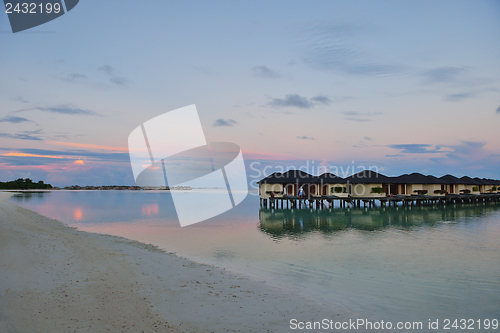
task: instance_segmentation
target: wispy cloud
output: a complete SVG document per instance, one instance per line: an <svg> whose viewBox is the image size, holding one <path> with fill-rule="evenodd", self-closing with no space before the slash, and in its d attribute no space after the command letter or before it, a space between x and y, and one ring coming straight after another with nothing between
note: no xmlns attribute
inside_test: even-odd
<svg viewBox="0 0 500 333"><path fill-rule="evenodd" d="M456 94L450 94L446 96L446 100L448 101L457 102L464 100L468 98L474 97L475 94L473 93L458 93Z"/></svg>
<svg viewBox="0 0 500 333"><path fill-rule="evenodd" d="M380 112L363 112L351 111L341 112L348 117L344 119L351 121L360 122L367 122L372 120L371 117L383 114Z"/></svg>
<svg viewBox="0 0 500 333"><path fill-rule="evenodd" d="M313 137L311 137L303 135L304 136L298 136L295 138L302 140L317 140Z"/></svg>
<svg viewBox="0 0 500 333"><path fill-rule="evenodd" d="M466 69L458 67L438 67L433 69L426 71L422 73L428 83L434 83L453 82L457 80L460 76L466 72Z"/></svg>
<svg viewBox="0 0 500 333"><path fill-rule="evenodd" d="M116 69L109 65L105 65L100 67L96 69L106 74L109 78L110 82L118 86L121 86L126 87L130 81L124 77L116 75Z"/></svg>
<svg viewBox="0 0 500 333"><path fill-rule="evenodd" d="M394 144L392 145L388 145L385 147L392 148L400 151L399 152L399 153L404 154L413 154L434 153L442 153L447 151L442 151L440 146L435 146L428 144Z"/></svg>
<svg viewBox="0 0 500 333"><path fill-rule="evenodd" d="M278 98L273 98L271 102L267 104L272 107L278 108L285 107L293 107L307 109L312 108L317 105L329 105L332 101L326 96L318 96L310 98L311 99L295 94L287 94L284 99Z"/></svg>
<svg viewBox="0 0 500 333"><path fill-rule="evenodd" d="M6 116L8 117L0 118L0 122L18 123L27 122L31 122L31 121L23 117L10 116Z"/></svg>
<svg viewBox="0 0 500 333"><path fill-rule="evenodd" d="M75 82L87 79L87 75L78 73L69 73L69 74L58 76L56 77L63 81L70 83L75 83Z"/></svg>
<svg viewBox="0 0 500 333"><path fill-rule="evenodd" d="M11 100L25 104L29 103L29 101L25 99L21 96L19 96L16 98Z"/></svg>
<svg viewBox="0 0 500 333"><path fill-rule="evenodd" d="M278 74L274 71L265 66L257 66L253 68L252 69L252 70L254 74L255 75L262 78L273 79L280 78L280 75Z"/></svg>
<svg viewBox="0 0 500 333"><path fill-rule="evenodd" d="M429 90L433 93L443 93L443 97L445 101L454 102L459 102L471 98L478 98L480 95L492 93L498 94L497 80L492 78L477 76L474 72L474 67L462 67L442 66L423 71L419 75L424 78L422 83L426 85L433 85L433 88Z"/></svg>
<svg viewBox="0 0 500 333"><path fill-rule="evenodd" d="M98 67L97 69L105 73L110 76L114 75L115 69L112 67L108 65L103 65L105 66Z"/></svg>
<svg viewBox="0 0 500 333"><path fill-rule="evenodd" d="M345 120L353 121L358 122L367 122L372 120L370 119L358 118L350 117L346 117Z"/></svg>
<svg viewBox="0 0 500 333"><path fill-rule="evenodd" d="M499 114L500 114L500 106L496 109L496 113Z"/></svg>
<svg viewBox="0 0 500 333"><path fill-rule="evenodd" d="M46 158L60 159L64 158L61 156L47 155L43 155L27 153L20 153L15 152L11 153L1 154L0 156L17 157L37 157Z"/></svg>
<svg viewBox="0 0 500 333"><path fill-rule="evenodd" d="M24 109L16 111L17 112L33 111L35 110L45 112L61 114L70 115L91 115L95 116L99 115L97 113L92 111L79 108L69 104L65 105L61 105L54 107L39 107Z"/></svg>
<svg viewBox="0 0 500 333"><path fill-rule="evenodd" d="M103 162L103 161L112 162L128 162L130 161L128 153L122 152L98 152L87 150L79 150L63 151L42 149L26 148L16 149L2 148L0 149L9 151L8 153L0 154L0 162L7 162L12 165L30 165L39 163L33 161L38 161L48 159L47 163L65 163L69 161L82 160L87 160Z"/></svg>
<svg viewBox="0 0 500 333"><path fill-rule="evenodd" d="M40 134L40 130L36 131L27 131L19 133L12 134L3 132L0 132L0 137L12 139L24 140L35 141L39 141L43 140L42 138L36 135L36 134Z"/></svg>
<svg viewBox="0 0 500 333"><path fill-rule="evenodd" d="M332 25L318 24L304 30L304 59L310 66L322 69L333 70L352 75L361 76L375 76L397 74L402 73L405 68L401 65L388 62L375 60L357 45L345 41L354 39L352 38L345 38L365 33L367 30L360 27L349 25Z"/></svg>
<svg viewBox="0 0 500 333"><path fill-rule="evenodd" d="M472 155L478 154L483 148L483 147L487 144L483 142L467 141L463 141L458 145L446 146L451 149L453 150L447 154L447 157L454 159L458 159L471 156Z"/></svg>
<svg viewBox="0 0 500 333"><path fill-rule="evenodd" d="M328 97L319 95L321 96L317 96L310 99L313 103L316 103L321 104L328 105L332 102L331 101Z"/></svg>
<svg viewBox="0 0 500 333"><path fill-rule="evenodd" d="M98 145L90 144L75 143L69 142L50 141L47 143L51 144L65 146L82 148L97 149L101 150L120 151L124 151L128 152L128 148L126 147L114 147Z"/></svg>
<svg viewBox="0 0 500 333"><path fill-rule="evenodd" d="M215 120L215 122L213 124L214 127L219 127L228 126L230 127L236 125L238 122L232 119L223 119L222 118Z"/></svg>

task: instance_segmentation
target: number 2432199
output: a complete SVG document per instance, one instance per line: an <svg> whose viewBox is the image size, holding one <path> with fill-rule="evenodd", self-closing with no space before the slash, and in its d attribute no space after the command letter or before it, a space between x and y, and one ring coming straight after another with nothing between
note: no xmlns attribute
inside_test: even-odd
<svg viewBox="0 0 500 333"><path fill-rule="evenodd" d="M46 4L40 3L41 4L33 3L19 3L15 4L15 6L11 3L6 3L6 14L18 13L27 14L48 13L46 14L54 13L58 14L61 10L61 5L58 3L44 3Z"/></svg>

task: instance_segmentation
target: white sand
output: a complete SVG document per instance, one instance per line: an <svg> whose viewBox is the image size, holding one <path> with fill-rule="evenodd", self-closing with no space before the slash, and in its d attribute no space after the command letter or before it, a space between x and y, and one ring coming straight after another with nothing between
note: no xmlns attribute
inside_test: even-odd
<svg viewBox="0 0 500 333"><path fill-rule="evenodd" d="M65 226L56 220L50 219L6 201L11 193L0 192L0 332L234 332L288 332L290 319L295 318L302 321L346 318L346 313L341 314L327 305L305 300L292 292L269 287L263 282L256 281L209 266L200 264L160 251L152 246L117 237L82 232Z"/></svg>

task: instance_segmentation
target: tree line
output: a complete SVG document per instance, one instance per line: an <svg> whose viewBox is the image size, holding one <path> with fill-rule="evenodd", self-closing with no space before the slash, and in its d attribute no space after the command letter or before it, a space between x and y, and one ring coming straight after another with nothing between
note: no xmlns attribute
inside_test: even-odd
<svg viewBox="0 0 500 333"><path fill-rule="evenodd" d="M48 184L46 184L42 181L34 182L30 179L29 178L23 179L24 178L20 178L14 181L4 182L0 182L0 189L8 190L13 189L20 189L24 190L35 189L52 189L52 185Z"/></svg>

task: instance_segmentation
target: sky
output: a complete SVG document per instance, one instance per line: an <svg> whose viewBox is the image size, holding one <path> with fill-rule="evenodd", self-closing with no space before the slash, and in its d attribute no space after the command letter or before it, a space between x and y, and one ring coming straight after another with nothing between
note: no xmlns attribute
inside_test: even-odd
<svg viewBox="0 0 500 333"><path fill-rule="evenodd" d="M12 33L6 13L0 13L0 182L29 177L59 186L77 185L135 185L127 147L128 136L137 126L163 113L190 105L196 105L207 141L237 143L243 152L249 177L255 181L272 172L301 167L314 175L329 170L344 177L367 167L389 176L415 172L440 176L447 174L500 179L500 41L500 1L155 1L81 0L75 8L59 18L23 32Z"/></svg>

